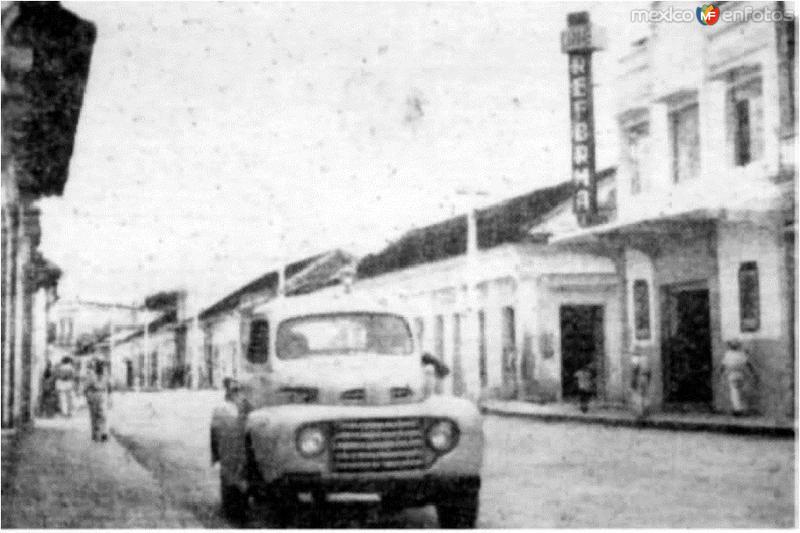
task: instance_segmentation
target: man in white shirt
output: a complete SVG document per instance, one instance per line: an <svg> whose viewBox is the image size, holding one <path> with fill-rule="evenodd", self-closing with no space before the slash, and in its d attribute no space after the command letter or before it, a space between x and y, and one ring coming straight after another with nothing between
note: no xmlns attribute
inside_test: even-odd
<svg viewBox="0 0 800 533"><path fill-rule="evenodd" d="M747 408L743 393L747 375L745 374L750 373L753 379L757 381L758 377L753 366L749 360L747 353L743 350L739 341L735 340L727 341L727 349L722 360L720 372L726 376L728 385L732 412L733 416L740 416L745 413Z"/></svg>

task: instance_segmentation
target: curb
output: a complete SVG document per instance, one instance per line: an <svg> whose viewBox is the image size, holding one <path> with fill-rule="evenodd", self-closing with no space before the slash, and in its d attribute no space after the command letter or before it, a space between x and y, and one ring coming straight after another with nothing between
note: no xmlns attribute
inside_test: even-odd
<svg viewBox="0 0 800 533"><path fill-rule="evenodd" d="M669 420L654 418L637 419L598 415L593 416L574 414L550 413L529 413L484 406L480 406L480 411L485 414L490 414L504 417L533 419L551 423L570 422L603 425L613 427L628 427L644 429L654 429L674 431L702 431L742 435L751 435L786 438L794 438L796 431L794 427L767 425L743 425L724 422L681 420Z"/></svg>

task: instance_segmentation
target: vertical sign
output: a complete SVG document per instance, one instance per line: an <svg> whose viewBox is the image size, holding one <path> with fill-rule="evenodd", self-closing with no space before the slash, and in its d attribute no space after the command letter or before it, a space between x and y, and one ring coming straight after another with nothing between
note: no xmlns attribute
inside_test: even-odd
<svg viewBox="0 0 800 533"><path fill-rule="evenodd" d="M579 221L583 226L596 222L597 208L597 196L595 174L595 150L591 61L592 53L603 48L601 43L603 36L600 30L590 24L588 12L568 13L567 28L561 35L562 52L568 55L569 86L572 146L572 180L575 187L573 206Z"/></svg>

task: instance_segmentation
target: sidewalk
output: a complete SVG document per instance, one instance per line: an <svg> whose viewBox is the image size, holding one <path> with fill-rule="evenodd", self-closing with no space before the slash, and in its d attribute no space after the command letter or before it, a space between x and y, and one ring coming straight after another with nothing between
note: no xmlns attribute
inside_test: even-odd
<svg viewBox="0 0 800 533"><path fill-rule="evenodd" d="M562 403L540 404L518 401L484 400L481 404L481 410L486 413L502 416L522 417L553 422L573 421L573 422L602 424L612 426L642 427L671 430L704 431L786 437L795 437L796 427L789 422L782 422L762 417L736 417L718 414L690 413L654 413L643 420L639 420L627 409L593 405L587 413L582 413L576 404Z"/></svg>
<svg viewBox="0 0 800 533"><path fill-rule="evenodd" d="M2 470L2 528L197 528L203 526L190 512L175 506L150 474L135 461L114 438L103 444L90 440L88 415L84 409L70 419L39 419L33 428L14 434L3 435Z"/></svg>

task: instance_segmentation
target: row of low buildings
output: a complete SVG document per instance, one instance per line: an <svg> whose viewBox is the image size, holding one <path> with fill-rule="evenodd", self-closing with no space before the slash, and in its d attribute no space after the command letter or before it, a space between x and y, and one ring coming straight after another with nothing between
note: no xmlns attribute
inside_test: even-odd
<svg viewBox="0 0 800 533"><path fill-rule="evenodd" d="M727 398L719 373L726 340L741 340L761 377L752 399L760 414L780 419L794 417L795 343L795 151L796 136L794 23L743 17L715 25L654 24L648 37L637 42L619 62L617 121L620 149L619 166L596 174L600 215L590 227L580 225L573 211L573 185L567 181L405 233L384 249L357 259L340 249L306 258L257 278L193 316L168 315L109 344L109 355L120 386L167 385L156 369L183 367L183 379L171 383L191 387L219 387L224 376L237 376L245 349L241 327L254 306L275 297L283 275L287 294L334 291L344 272L357 271L352 291L399 302L416 311L414 327L424 349L439 356L453 369L445 386L454 393L476 399L494 397L542 402L568 400L576 394L575 371L588 366L594 371L598 400L619 405L627 400L631 353L647 353L653 370L652 393L657 409L726 410ZM725 3L726 10L783 10L781 3L743 3ZM669 9L671 3L655 2L650 9Z"/></svg>

